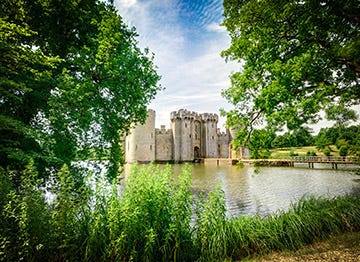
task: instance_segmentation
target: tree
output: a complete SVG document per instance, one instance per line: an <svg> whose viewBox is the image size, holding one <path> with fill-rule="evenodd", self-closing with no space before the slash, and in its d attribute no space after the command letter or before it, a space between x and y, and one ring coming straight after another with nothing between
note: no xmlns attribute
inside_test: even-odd
<svg viewBox="0 0 360 262"><path fill-rule="evenodd" d="M330 136L329 136L326 128L322 128L318 134L315 139L315 144L318 150L323 150L329 146L333 144L333 143Z"/></svg>
<svg viewBox="0 0 360 262"><path fill-rule="evenodd" d="M292 147L297 146L297 141L295 136L289 132L287 132L282 135L279 135L275 137L275 138L272 142L272 147L277 148Z"/></svg>
<svg viewBox="0 0 360 262"><path fill-rule="evenodd" d="M296 146L300 147L313 145L314 141L313 136L312 138L311 132L308 127L300 127L299 129L295 130L294 131L293 135L294 135L296 142Z"/></svg>
<svg viewBox="0 0 360 262"><path fill-rule="evenodd" d="M25 20L26 14L24 8L23 1L17 1L5 0L0 3L1 14L0 21L0 92L0 149L1 155L0 164L2 167L20 170L28 164L31 158L37 159L39 163L43 159L40 146L36 139L36 135L31 126L34 119L38 111L42 110L46 105L43 100L46 99L46 92L52 79L52 69L59 63L60 59L52 56L46 56L40 49L33 49L30 44L31 38L35 36L36 32L29 27Z"/></svg>
<svg viewBox="0 0 360 262"><path fill-rule="evenodd" d="M246 128L241 138L243 143L247 143L256 124L265 120L268 125L280 127L285 125L290 130L296 129L306 123L315 123L320 119L319 112L326 110L331 113L343 113L332 108L345 109L344 118L354 118L348 111L349 106L359 104L360 98L360 24L360 6L357 1L347 0L326 0L322 1L312 0L259 0L224 0L224 24L229 32L231 39L231 46L221 54L228 60L234 60L243 63L243 71L232 74L231 79L231 87L223 92L223 96L236 107L228 112L223 112L228 118L228 125L237 128ZM332 119L337 119L334 115L330 114Z"/></svg>
<svg viewBox="0 0 360 262"><path fill-rule="evenodd" d="M118 173L122 158L122 138L133 123L143 122L146 118L147 106L161 87L158 84L159 77L153 62L153 56L148 50L142 51L137 47L136 32L125 25L112 4L96 0L48 0L38 1L6 0L1 2L1 49L6 51L6 56L1 57L1 121L7 121L8 126L1 131L6 135L2 138L1 145L4 156L1 166L20 170L30 157L34 158L36 166L45 172L45 168L59 169L64 163L71 167L74 160L86 158L92 148L97 148L96 158L100 159L106 154L109 159L109 173L113 177ZM23 143L18 141L18 133L30 138L31 143L25 148ZM24 157L20 156L18 148L22 148ZM35 150L37 154L31 154Z"/></svg>
<svg viewBox="0 0 360 262"><path fill-rule="evenodd" d="M258 129L254 130L253 135L250 140L249 143L249 147L251 154L251 158L257 158L255 159L262 158L268 158L270 155L270 151L272 142L275 137L275 133L271 131L263 129Z"/></svg>

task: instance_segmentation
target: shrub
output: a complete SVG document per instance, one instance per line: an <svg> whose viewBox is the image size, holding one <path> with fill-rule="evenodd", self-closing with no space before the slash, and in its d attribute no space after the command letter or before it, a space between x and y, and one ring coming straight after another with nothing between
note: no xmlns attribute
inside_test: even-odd
<svg viewBox="0 0 360 262"><path fill-rule="evenodd" d="M342 156L346 156L348 153L349 147L348 145L344 145L340 147L339 150L339 155Z"/></svg>
<svg viewBox="0 0 360 262"><path fill-rule="evenodd" d="M323 152L325 156L331 156L331 149L330 151L329 147L328 147L324 149Z"/></svg>
<svg viewBox="0 0 360 262"><path fill-rule="evenodd" d="M295 153L292 149L290 152L290 156L298 156L298 153Z"/></svg>
<svg viewBox="0 0 360 262"><path fill-rule="evenodd" d="M317 156L316 152L314 151L307 151L307 156Z"/></svg>

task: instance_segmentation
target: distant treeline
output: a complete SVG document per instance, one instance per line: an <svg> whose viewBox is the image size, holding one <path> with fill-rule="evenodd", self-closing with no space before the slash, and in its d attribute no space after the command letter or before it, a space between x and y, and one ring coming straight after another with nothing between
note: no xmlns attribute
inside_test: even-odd
<svg viewBox="0 0 360 262"><path fill-rule="evenodd" d="M303 127L297 130L279 135L274 131L262 129L254 130L253 134L249 142L249 148L252 153L252 157L256 158L269 156L269 149L292 147L317 146L315 147L326 155L330 153L329 145L334 145L338 148L340 156L353 155L360 156L360 125L356 126L347 127L341 126L335 126L327 128L322 128L317 135L312 135L311 129Z"/></svg>

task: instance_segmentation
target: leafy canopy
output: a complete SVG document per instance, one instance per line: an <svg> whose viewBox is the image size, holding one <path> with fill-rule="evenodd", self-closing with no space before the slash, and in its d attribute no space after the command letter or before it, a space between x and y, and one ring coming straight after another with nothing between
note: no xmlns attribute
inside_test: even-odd
<svg viewBox="0 0 360 262"><path fill-rule="evenodd" d="M33 158L40 174L46 174L52 168L59 170L64 163L70 166L75 161L91 157L98 159L109 158L109 174L116 175L122 162L122 137L129 129L132 123L142 122L146 119L147 106L161 87L157 84L160 78L153 63L153 55L147 50L143 51L138 48L135 29L126 26L110 1L86 0L43 0L39 1L5 0L0 3L1 10L0 25L1 34L0 41L1 56L0 61L0 96L1 167L21 170Z"/></svg>
<svg viewBox="0 0 360 262"><path fill-rule="evenodd" d="M241 143L247 143L255 125L265 120L268 125L276 127L286 126L289 130L294 130L307 123L316 123L320 118L319 112L323 110L327 111L329 119L336 120L343 118L347 121L356 118L356 114L349 111L349 106L359 104L360 98L360 6L358 1L346 0L306 0L302 1L294 0L224 0L224 23L231 38L231 46L221 54L228 60L234 60L243 64L243 71L231 74L231 87L223 91L223 96L234 105L234 109L224 113L228 118L228 126L239 129L245 128L245 132L238 136Z"/></svg>

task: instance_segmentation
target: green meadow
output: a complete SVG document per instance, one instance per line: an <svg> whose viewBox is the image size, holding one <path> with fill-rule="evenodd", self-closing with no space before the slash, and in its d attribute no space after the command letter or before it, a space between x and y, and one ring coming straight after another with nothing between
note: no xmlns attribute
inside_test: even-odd
<svg viewBox="0 0 360 262"><path fill-rule="evenodd" d="M289 147L272 149L270 150L271 156L269 157L279 159L283 158L287 158L296 155L301 156L305 156L316 154L316 156L325 156L324 152L320 150L317 149L316 146L305 146L303 147ZM329 146L329 147L331 154L331 156L339 156L339 151L335 145L334 145Z"/></svg>

